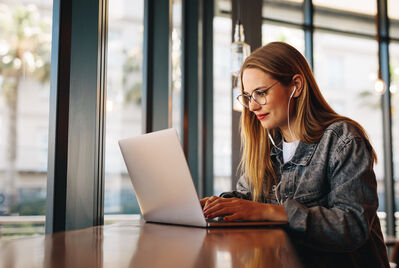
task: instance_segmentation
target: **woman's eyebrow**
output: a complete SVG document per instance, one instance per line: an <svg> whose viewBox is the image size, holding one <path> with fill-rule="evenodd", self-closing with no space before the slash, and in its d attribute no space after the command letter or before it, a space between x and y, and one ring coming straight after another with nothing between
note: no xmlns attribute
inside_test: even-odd
<svg viewBox="0 0 399 268"><path fill-rule="evenodd" d="M270 87L265 86L261 86L256 88L252 91L260 90L265 89L267 89L265 90L272 88L269 86Z"/></svg>
<svg viewBox="0 0 399 268"><path fill-rule="evenodd" d="M252 92L257 91L255 90L268 89L271 87L264 86L260 86L252 90L251 93L245 91L244 89L243 93L248 95L252 94Z"/></svg>

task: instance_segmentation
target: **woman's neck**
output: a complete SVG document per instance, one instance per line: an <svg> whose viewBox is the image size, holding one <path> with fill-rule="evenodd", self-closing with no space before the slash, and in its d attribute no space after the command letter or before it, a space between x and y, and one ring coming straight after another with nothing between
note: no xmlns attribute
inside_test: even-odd
<svg viewBox="0 0 399 268"><path fill-rule="evenodd" d="M290 125L292 133L290 131L288 127L288 125L284 126L285 127L280 127L280 129L282 136L283 140L288 143L293 142L299 139L300 138L296 135L294 125L292 121Z"/></svg>

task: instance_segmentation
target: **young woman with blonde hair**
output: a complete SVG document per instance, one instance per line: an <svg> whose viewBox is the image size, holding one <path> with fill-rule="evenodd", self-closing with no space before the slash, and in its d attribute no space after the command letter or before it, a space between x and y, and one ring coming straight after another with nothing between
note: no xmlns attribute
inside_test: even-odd
<svg viewBox="0 0 399 268"><path fill-rule="evenodd" d="M240 220L288 220L288 229L303 244L316 249L343 253L333 257L338 261L349 260L353 265L366 264L375 267L388 267L387 256L379 221L376 213L378 206L377 186L373 166L376 161L376 155L363 128L356 122L335 112L323 98L306 59L293 46L280 42L272 42L254 51L244 62L240 72L242 90L238 99L243 106L241 125L242 149L241 169L242 175L237 184L237 191L222 194L221 197L212 196L201 200L205 217L210 218L223 216L225 221Z"/></svg>

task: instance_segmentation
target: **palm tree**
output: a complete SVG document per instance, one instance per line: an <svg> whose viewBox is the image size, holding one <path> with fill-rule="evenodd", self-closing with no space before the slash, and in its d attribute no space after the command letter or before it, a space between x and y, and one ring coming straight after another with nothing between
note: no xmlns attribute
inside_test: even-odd
<svg viewBox="0 0 399 268"><path fill-rule="evenodd" d="M36 6L32 5L24 6L18 5L11 8L5 5L0 5L0 91L6 106L7 114L6 155L6 171L4 187L5 200L3 206L9 210L4 213L9 213L12 206L16 204L17 200L17 191L15 185L16 174L17 144L18 131L17 127L18 117L18 91L21 80L29 77L41 82L49 81L50 67L51 29L50 20L42 19Z"/></svg>

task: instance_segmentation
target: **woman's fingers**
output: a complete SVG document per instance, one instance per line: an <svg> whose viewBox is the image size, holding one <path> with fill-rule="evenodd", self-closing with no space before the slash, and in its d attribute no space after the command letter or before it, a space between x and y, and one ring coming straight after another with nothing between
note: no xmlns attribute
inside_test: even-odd
<svg viewBox="0 0 399 268"><path fill-rule="evenodd" d="M220 206L215 210L211 212L204 213L205 217L210 218L214 218L220 216L229 215L235 212L237 210L235 209L227 206L227 207Z"/></svg>
<svg viewBox="0 0 399 268"><path fill-rule="evenodd" d="M242 219L242 218L241 214L237 213L234 213L234 214L227 216L226 216L222 219L225 221L231 221L238 220Z"/></svg>
<svg viewBox="0 0 399 268"><path fill-rule="evenodd" d="M200 203L203 209L205 207L207 202L211 200L214 200L218 197L214 196L210 196L212 197L207 197L200 199Z"/></svg>
<svg viewBox="0 0 399 268"><path fill-rule="evenodd" d="M203 205L203 209L205 210L209 207L213 205L214 203L220 199L224 199L216 196L212 196L210 197L206 200L204 207Z"/></svg>
<svg viewBox="0 0 399 268"><path fill-rule="evenodd" d="M204 209L203 211L205 216L211 218L219 216L233 213L234 211L238 209L238 207L236 207L237 202L235 202L235 200L231 198L220 198L217 200L215 200L207 205Z"/></svg>
<svg viewBox="0 0 399 268"><path fill-rule="evenodd" d="M209 198L210 197L206 197L202 199L200 199L201 208L202 207L204 207L206 203Z"/></svg>
<svg viewBox="0 0 399 268"><path fill-rule="evenodd" d="M287 217L284 206L278 205L267 204L246 200L235 198L220 198L215 196L207 199L203 208L204 217L211 218L217 217L222 215L226 221L241 220L287 220Z"/></svg>

